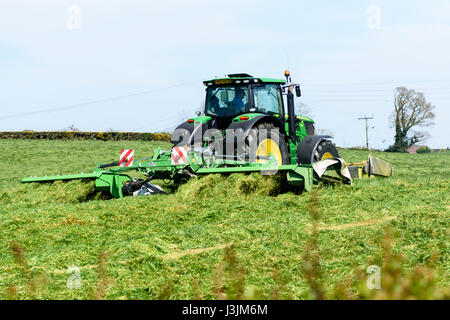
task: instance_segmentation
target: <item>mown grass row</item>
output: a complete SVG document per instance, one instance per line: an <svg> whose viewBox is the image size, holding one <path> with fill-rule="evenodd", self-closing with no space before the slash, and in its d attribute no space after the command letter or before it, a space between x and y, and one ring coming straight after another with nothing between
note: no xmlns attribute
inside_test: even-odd
<svg viewBox="0 0 450 320"><path fill-rule="evenodd" d="M358 181L352 186L320 186L311 194L290 192L279 194L280 182L277 178L255 175L212 175L190 181L172 194L142 198L128 198L117 200L100 200L90 183L74 182L37 185L21 185L17 182L24 176L89 171L100 159L108 162L116 159L121 148L136 148L136 158L144 158L152 153L156 143L135 142L125 145L121 142L69 141L0 141L1 154L9 154L8 170L0 177L0 294L1 298L78 299L174 299L261 298L265 299L352 298L448 298L449 276L448 245L449 179L449 154L409 155L381 154L394 162L396 177L389 179L374 179ZM368 290L365 284L368 276L366 270L369 265L380 265L383 290ZM80 267L81 288L72 290L67 288L68 266ZM367 158L367 152L342 150L343 157L350 162Z"/></svg>

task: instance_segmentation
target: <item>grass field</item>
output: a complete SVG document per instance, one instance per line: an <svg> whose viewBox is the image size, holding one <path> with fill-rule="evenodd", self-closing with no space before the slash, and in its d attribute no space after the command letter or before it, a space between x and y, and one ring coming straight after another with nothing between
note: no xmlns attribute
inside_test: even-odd
<svg viewBox="0 0 450 320"><path fill-rule="evenodd" d="M0 298L39 299L181 299L260 298L265 299L356 298L449 298L449 210L450 152L424 155L381 154L395 165L395 177L388 179L375 179L356 181L353 186L320 186L312 193L286 193L277 195L279 180L255 175L209 176L191 181L170 194L149 197L102 200L93 191L93 185L78 182L20 185L22 177L91 171L99 161L108 162L116 160L121 148L134 148L136 159L148 157L157 146L170 147L163 143L134 142L0 140L0 151L3 168L0 181ZM381 290L368 290L365 286L367 277L366 268L374 264L381 267ZM80 289L67 289L67 281L77 274L66 273L69 266L80 267ZM364 160L369 152L342 149L341 154L347 161Z"/></svg>

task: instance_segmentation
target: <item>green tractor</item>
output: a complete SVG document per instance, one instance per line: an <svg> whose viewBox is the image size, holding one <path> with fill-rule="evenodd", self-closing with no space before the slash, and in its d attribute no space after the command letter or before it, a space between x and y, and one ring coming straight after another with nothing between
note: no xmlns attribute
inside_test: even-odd
<svg viewBox="0 0 450 320"><path fill-rule="evenodd" d="M168 180L178 184L184 180L203 175L259 172L264 175L282 173L286 178L286 183L309 191L321 181L341 182L351 184L353 178L375 175L392 176L392 164L371 155L368 161L348 165L340 156L329 136L315 135L314 123L313 119L295 115L294 96L301 97L300 85L292 82L289 72L285 71L286 80L254 77L247 74L233 74L225 78L205 81L206 93L204 114L188 120L177 127L171 138L173 145L170 150L156 149L151 157L133 161L134 149L127 149L120 152L120 160L105 164L99 163L92 173L70 174L24 178L21 183L44 183L56 181L81 180L94 180L96 189L117 198L133 195L147 195L163 193L160 187L150 183L151 180ZM136 179L127 174L131 171L139 171L146 179Z"/></svg>
<svg viewBox="0 0 450 320"><path fill-rule="evenodd" d="M265 162L271 155L275 157L279 165L298 164L310 164L329 158L339 158L339 154L335 146L330 140L330 136L315 135L314 121L310 118L296 115L295 110L294 95L301 97L300 85L292 82L289 71L285 71L286 79L260 78L245 74L231 74L226 78L208 80L203 82L206 88L205 108L202 116L199 112L197 117L190 119L178 126L173 135L171 142L175 145L201 148L213 154L218 152L227 158L234 157L252 162ZM207 133L212 131L220 134L211 135ZM232 139L228 139L230 133L234 135ZM221 150L227 149L225 153Z"/></svg>

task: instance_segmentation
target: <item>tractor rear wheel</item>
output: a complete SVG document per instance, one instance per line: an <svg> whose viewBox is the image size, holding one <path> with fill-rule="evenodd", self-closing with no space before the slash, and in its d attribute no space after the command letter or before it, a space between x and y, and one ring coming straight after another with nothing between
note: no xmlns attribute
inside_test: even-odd
<svg viewBox="0 0 450 320"><path fill-rule="evenodd" d="M335 145L329 140L323 140L317 147L314 153L314 162L315 162L331 158L338 158L340 157L337 149Z"/></svg>
<svg viewBox="0 0 450 320"><path fill-rule="evenodd" d="M287 144L283 133L271 123L262 123L253 128L246 139L245 148L251 162L263 163L269 160L258 158L259 157L270 157L271 154L277 159L278 165L285 165L290 164L290 157Z"/></svg>

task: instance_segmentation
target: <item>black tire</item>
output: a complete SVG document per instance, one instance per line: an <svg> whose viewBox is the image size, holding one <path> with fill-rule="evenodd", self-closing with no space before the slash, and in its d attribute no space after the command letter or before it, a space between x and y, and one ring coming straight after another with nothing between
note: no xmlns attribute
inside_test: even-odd
<svg viewBox="0 0 450 320"><path fill-rule="evenodd" d="M281 164L286 165L290 164L290 156L288 146L284 134L276 127L271 123L261 123L251 129L249 134L246 139L244 149L245 147L245 152L248 156L247 161L253 162L257 162L256 155L251 153L256 151L255 147L251 147L252 143L256 144L261 142L262 137L260 135L262 130L267 130L267 136L264 138L270 139L277 145L280 151L281 157Z"/></svg>
<svg viewBox="0 0 450 320"><path fill-rule="evenodd" d="M329 140L323 140L317 147L314 153L314 162L315 162L326 159L331 157L336 158L340 158L339 153L335 145Z"/></svg>

